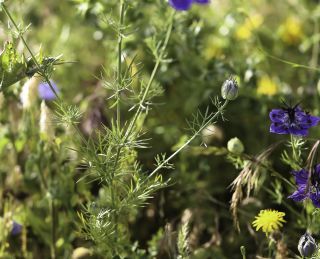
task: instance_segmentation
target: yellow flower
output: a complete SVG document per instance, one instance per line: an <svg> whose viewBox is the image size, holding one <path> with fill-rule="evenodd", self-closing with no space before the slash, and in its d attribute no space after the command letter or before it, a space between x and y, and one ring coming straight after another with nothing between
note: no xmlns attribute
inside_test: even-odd
<svg viewBox="0 0 320 259"><path fill-rule="evenodd" d="M250 16L250 18L247 18L243 24L239 26L237 30L236 31L236 37L241 40L245 40L250 38L252 35L252 31L257 28L262 24L263 20L263 16L260 15L260 14L257 14Z"/></svg>
<svg viewBox="0 0 320 259"><path fill-rule="evenodd" d="M301 21L294 17L288 17L285 21L280 27L279 34L280 32L281 39L286 43L290 45L294 45L299 43L303 37L303 32L301 24Z"/></svg>
<svg viewBox="0 0 320 259"><path fill-rule="evenodd" d="M258 216L256 216L254 221L252 223L253 227L255 227L257 232L261 227L263 232L267 234L276 230L280 230L278 229L283 226L282 222L283 223L287 222L282 218L285 216L285 213L274 210L268 209L266 210L262 210L260 211Z"/></svg>
<svg viewBox="0 0 320 259"><path fill-rule="evenodd" d="M272 78L271 79L268 75L264 75L258 80L257 89L257 94L262 95L266 95L271 96L275 95L278 91L278 89L277 85Z"/></svg>

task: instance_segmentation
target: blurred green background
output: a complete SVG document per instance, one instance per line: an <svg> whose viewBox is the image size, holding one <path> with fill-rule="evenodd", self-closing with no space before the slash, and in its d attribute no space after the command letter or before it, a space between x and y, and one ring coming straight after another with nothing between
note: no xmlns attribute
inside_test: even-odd
<svg viewBox="0 0 320 259"><path fill-rule="evenodd" d="M212 106L210 98L220 95L220 88L224 80L231 75L236 76L240 89L239 99L229 104L225 115L228 121L216 123L213 133L204 140L208 147L201 145L201 139L192 147L185 149L174 162L175 170L164 170L163 176L172 178L172 185L158 193L130 222L133 242L138 240L140 248L155 247L150 240L162 239L166 224L175 231L183 215L191 216L190 246L199 258L241 258L240 246L245 245L250 259L264 251L261 242L264 234L255 233L250 224L260 209L271 208L287 211L283 199L299 215L301 208L285 197L293 190L277 189L274 182L261 180L261 186L254 197L244 201L239 212L241 233L234 228L229 206L231 197L230 184L240 172L228 160L226 146L229 139L237 136L244 145L246 154L255 155L274 142L285 139L285 137L270 134L268 113L271 109L280 107L282 98L293 104L300 102L315 115L319 115L319 71L313 68L318 68L320 31L319 24L320 10L319 1L273 0L230 1L214 0L207 6L194 5L188 12L178 12L168 50L168 56L172 62L162 64L156 80L164 89L163 95L155 100L157 104L148 113L145 125L151 148L138 153L145 170L154 169L154 156L162 152L171 153L185 140L188 133L186 120L198 109L204 112L207 106ZM99 76L109 77L103 69L111 71L116 59L116 36L108 23L108 17L116 11L115 0L89 0L59 1L18 0L6 2L8 7L22 27L32 24L24 35L35 53L41 49L46 56L57 56L63 53L62 60L75 62L57 66L52 78L61 90L62 97L67 103L79 106L82 112L81 127L83 134L87 136L102 123L110 126L114 113L107 98L109 93L103 87ZM27 241L15 236L9 245L17 257L34 255L29 258L47 258L46 236L43 197L39 196L38 185L30 168L38 158L33 157L32 150L18 151L17 159L12 159L12 148L5 140L15 122L21 131L24 124L18 120L8 118L12 111L8 105L1 112L0 168L2 205L9 196L15 208L16 220L24 223ZM61 258L69 258L76 247L91 245L77 234L77 220L76 212L86 200L99 194L96 184L76 183L83 173L74 162L73 166L64 166L63 153L69 150L61 148L61 153L52 166L66 178L64 189L60 194L66 201L61 210L66 215L59 223L59 246ZM132 27L133 34L125 38L124 51L127 60L135 59L135 67L147 74L151 73L153 66L153 56L147 51L145 39L164 24L163 15L170 8L164 1L141 0L133 1L125 21ZM297 253L296 246L299 238L304 230L296 215L288 211L284 231L287 235L286 244L290 255ZM282 165L279 156L281 149L273 153L269 162L288 179L290 170ZM0 38L2 42L15 38L8 28L7 19L2 11L1 16ZM122 111L126 119L130 116L129 104L123 104ZM311 138L316 137L319 129L311 129ZM20 91L23 81L15 85L16 93ZM22 43L16 40L17 48L23 52ZM267 191L271 189L278 194L271 197ZM23 243L29 248L21 256ZM17 133L23 145L28 141ZM159 247L158 258L167 258L161 252ZM297 65L309 66L304 68Z"/></svg>

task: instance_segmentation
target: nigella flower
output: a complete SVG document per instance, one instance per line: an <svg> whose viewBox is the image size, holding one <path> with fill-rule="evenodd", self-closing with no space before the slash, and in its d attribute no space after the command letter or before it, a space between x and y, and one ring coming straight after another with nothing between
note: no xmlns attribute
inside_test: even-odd
<svg viewBox="0 0 320 259"><path fill-rule="evenodd" d="M179 11L182 11L190 9L192 4L194 3L201 4L206 4L210 3L210 0L169 0L169 4L175 9Z"/></svg>
<svg viewBox="0 0 320 259"><path fill-rule="evenodd" d="M47 82L41 82L38 87L38 91L39 97L43 100L45 100L50 101L55 99L56 97L55 93L53 91L50 86ZM50 81L50 82L53 88L58 95L59 91L59 90L56 84L51 80Z"/></svg>
<svg viewBox="0 0 320 259"><path fill-rule="evenodd" d="M302 201L306 199L311 199L311 200L315 207L320 208L320 164L319 164L314 167L313 173L312 171L311 176L310 183L308 184L309 171L305 169L301 169L300 171L294 171L292 172L295 177L295 181L297 186L297 190L291 195L287 198L290 198L298 202Z"/></svg>
<svg viewBox="0 0 320 259"><path fill-rule="evenodd" d="M17 221L12 221L12 225L11 234L13 235L17 235L21 233L22 229L22 225L16 222Z"/></svg>
<svg viewBox="0 0 320 259"><path fill-rule="evenodd" d="M301 136L307 136L309 128L317 125L320 120L320 117L310 115L310 114L304 111L297 105L293 107L287 107L279 109L273 109L269 115L272 123L270 127L270 132L278 134L289 134Z"/></svg>

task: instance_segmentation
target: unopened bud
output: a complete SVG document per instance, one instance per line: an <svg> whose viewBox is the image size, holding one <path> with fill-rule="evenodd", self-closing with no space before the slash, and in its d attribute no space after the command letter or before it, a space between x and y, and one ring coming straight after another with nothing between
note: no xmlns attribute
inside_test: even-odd
<svg viewBox="0 0 320 259"><path fill-rule="evenodd" d="M88 258L90 257L92 253L91 252L88 248L83 247L79 247L75 249L72 254L72 259L83 259Z"/></svg>
<svg viewBox="0 0 320 259"><path fill-rule="evenodd" d="M302 257L310 257L315 253L317 249L317 245L315 240L310 234L306 232L300 239L298 245L298 249Z"/></svg>
<svg viewBox="0 0 320 259"><path fill-rule="evenodd" d="M241 141L241 140L236 137L231 139L230 139L227 144L227 148L229 152L240 155L244 150L244 147Z"/></svg>
<svg viewBox="0 0 320 259"><path fill-rule="evenodd" d="M41 105L40 120L40 134L42 138L51 140L54 136L54 129L52 121L52 115L50 110L45 103L45 101L42 101Z"/></svg>
<svg viewBox="0 0 320 259"><path fill-rule="evenodd" d="M223 99L230 100L234 100L237 98L238 94L238 86L237 81L233 78L230 77L230 78L225 81L222 86L221 90L221 94L223 98Z"/></svg>

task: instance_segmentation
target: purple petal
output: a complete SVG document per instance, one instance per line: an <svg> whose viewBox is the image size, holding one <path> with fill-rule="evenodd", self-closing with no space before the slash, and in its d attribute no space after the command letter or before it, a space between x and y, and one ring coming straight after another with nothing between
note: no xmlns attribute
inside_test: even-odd
<svg viewBox="0 0 320 259"><path fill-rule="evenodd" d="M294 175L296 184L299 186L300 185L306 185L308 181L309 173L306 169L303 169L299 171L293 171L292 174Z"/></svg>
<svg viewBox="0 0 320 259"><path fill-rule="evenodd" d="M320 164L317 164L315 167L315 172L319 177L320 175ZM320 180L320 177L319 178Z"/></svg>
<svg viewBox="0 0 320 259"><path fill-rule="evenodd" d="M193 2L200 4L206 4L210 3L210 0L194 0Z"/></svg>
<svg viewBox="0 0 320 259"><path fill-rule="evenodd" d="M15 221L14 222L13 220L12 225L13 223L11 233L12 235L16 235L20 234L22 229L22 225L18 223Z"/></svg>
<svg viewBox="0 0 320 259"><path fill-rule="evenodd" d="M289 131L290 134L300 136L307 136L308 134L308 129L306 129L299 127L289 127L288 131Z"/></svg>
<svg viewBox="0 0 320 259"><path fill-rule="evenodd" d="M282 134L289 134L289 131L287 126L281 123L273 122L275 123L272 123L270 127L270 131L271 133Z"/></svg>
<svg viewBox="0 0 320 259"><path fill-rule="evenodd" d="M49 100L54 100L56 97L55 93L54 93L48 83L44 82L43 82L39 84L38 88L38 92L39 96L42 100L46 100L51 101ZM53 88L58 95L59 91L59 90L56 84L51 80L50 81Z"/></svg>
<svg viewBox="0 0 320 259"><path fill-rule="evenodd" d="M300 185L298 188L292 195L288 196L288 198L290 198L297 202L300 202L309 197L309 193L307 192L306 191L306 185Z"/></svg>
<svg viewBox="0 0 320 259"><path fill-rule="evenodd" d="M181 11L190 9L191 5L193 0L169 0L169 4L175 9Z"/></svg>
<svg viewBox="0 0 320 259"><path fill-rule="evenodd" d="M316 192L312 193L310 193L310 198L312 201L315 207L320 208L320 192L319 194L318 189Z"/></svg>
<svg viewBox="0 0 320 259"><path fill-rule="evenodd" d="M269 116L272 122L283 122L287 120L288 118L288 114L285 110L281 109L273 109L269 114Z"/></svg>
<svg viewBox="0 0 320 259"><path fill-rule="evenodd" d="M302 123L304 127L305 127L309 128L315 126L319 123L320 119L320 117L309 115L305 115L304 120Z"/></svg>

